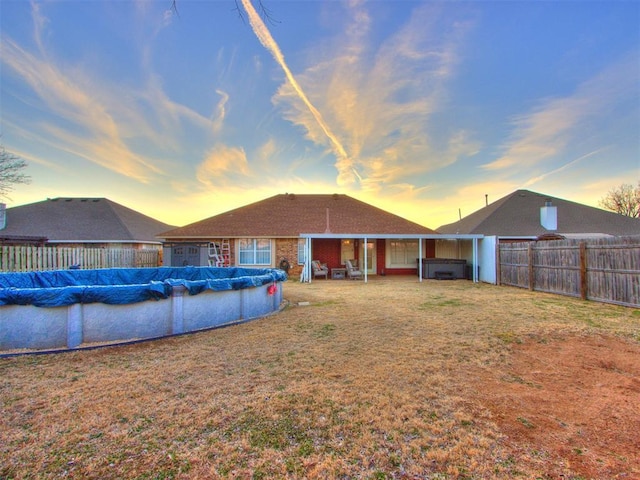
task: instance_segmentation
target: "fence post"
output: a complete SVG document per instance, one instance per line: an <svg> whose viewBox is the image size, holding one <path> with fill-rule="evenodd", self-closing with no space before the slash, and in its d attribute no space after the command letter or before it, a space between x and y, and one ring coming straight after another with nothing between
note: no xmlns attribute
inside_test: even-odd
<svg viewBox="0 0 640 480"><path fill-rule="evenodd" d="M529 290L533 291L534 289L534 273L533 262L534 258L532 244L533 246L533 242L529 242L528 247L528 266L529 286Z"/></svg>
<svg viewBox="0 0 640 480"><path fill-rule="evenodd" d="M586 246L586 242L581 241L579 245L580 274L580 293L583 300L587 299L588 288L587 281L587 265Z"/></svg>

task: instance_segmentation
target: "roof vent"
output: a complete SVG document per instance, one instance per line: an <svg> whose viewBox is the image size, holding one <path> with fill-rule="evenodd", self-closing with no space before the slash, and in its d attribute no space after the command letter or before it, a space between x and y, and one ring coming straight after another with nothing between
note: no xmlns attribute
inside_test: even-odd
<svg viewBox="0 0 640 480"><path fill-rule="evenodd" d="M329 208L326 208L326 228L325 233L331 233L329 217Z"/></svg>
<svg viewBox="0 0 640 480"><path fill-rule="evenodd" d="M557 230L557 207L552 206L552 201L548 200L545 202L545 206L541 207L540 212L540 222L542 226L547 230L553 231Z"/></svg>
<svg viewBox="0 0 640 480"><path fill-rule="evenodd" d="M6 204L2 203L0 203L0 230L4 229L6 226L7 215L6 214Z"/></svg>

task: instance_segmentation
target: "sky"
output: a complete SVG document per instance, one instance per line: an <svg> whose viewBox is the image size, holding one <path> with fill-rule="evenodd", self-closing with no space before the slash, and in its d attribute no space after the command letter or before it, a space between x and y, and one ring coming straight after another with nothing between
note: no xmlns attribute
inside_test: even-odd
<svg viewBox="0 0 640 480"><path fill-rule="evenodd" d="M520 188L594 206L614 187L640 181L640 3L636 1L423 1L379 0L372 1L188 0L166 0L45 0L0 0L0 143L27 162L31 184L16 185L4 202L10 207L57 197L104 197L172 225L182 226L280 193L343 193L433 229L453 222Z"/></svg>

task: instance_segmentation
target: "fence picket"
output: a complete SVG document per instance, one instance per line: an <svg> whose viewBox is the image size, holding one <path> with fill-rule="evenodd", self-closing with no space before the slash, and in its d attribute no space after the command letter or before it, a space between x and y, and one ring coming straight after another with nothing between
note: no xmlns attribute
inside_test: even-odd
<svg viewBox="0 0 640 480"><path fill-rule="evenodd" d="M640 237L617 237L613 238L580 240L559 240L540 242L500 243L498 250L498 270L500 274L499 284L514 286L597 301L635 307L640 307Z"/></svg>
<svg viewBox="0 0 640 480"><path fill-rule="evenodd" d="M12 246L2 245L0 249L0 271L9 272L17 272L67 269L74 265L78 265L83 269L118 268L132 268L155 267L160 266L161 262L160 251L151 249L142 250L130 248L122 249L88 248L78 247L74 248L50 246L43 247L31 246Z"/></svg>

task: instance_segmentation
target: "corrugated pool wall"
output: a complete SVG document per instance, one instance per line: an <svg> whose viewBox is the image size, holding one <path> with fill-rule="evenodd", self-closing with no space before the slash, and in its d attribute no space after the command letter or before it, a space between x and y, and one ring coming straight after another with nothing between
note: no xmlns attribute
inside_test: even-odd
<svg viewBox="0 0 640 480"><path fill-rule="evenodd" d="M640 308L640 236L590 239L571 239L561 240L505 243L500 242L498 252L498 284L516 286L532 290L576 297L596 301Z"/></svg>

